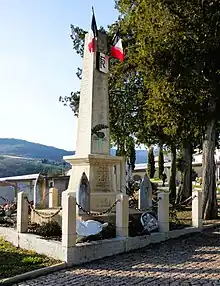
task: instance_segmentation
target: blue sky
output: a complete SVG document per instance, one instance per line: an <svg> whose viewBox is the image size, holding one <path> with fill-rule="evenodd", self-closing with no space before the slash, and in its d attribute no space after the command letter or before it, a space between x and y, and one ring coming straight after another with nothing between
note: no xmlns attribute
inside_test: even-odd
<svg viewBox="0 0 220 286"><path fill-rule="evenodd" d="M70 36L70 24L77 25L89 31L91 19L91 7L94 6L96 15L97 24L105 27L115 21L117 17L113 0L82 0L78 1L68 0L1 0L0 17L0 138L17 138L71 150L75 148L77 121L69 107L63 107L59 100L59 96L69 95L71 91L79 89L79 82L75 74L77 67L81 65L81 59L73 51Z"/></svg>

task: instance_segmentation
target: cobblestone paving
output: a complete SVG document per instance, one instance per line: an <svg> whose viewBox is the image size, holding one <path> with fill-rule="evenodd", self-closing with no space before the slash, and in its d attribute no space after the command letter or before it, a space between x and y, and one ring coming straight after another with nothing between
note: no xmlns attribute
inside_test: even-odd
<svg viewBox="0 0 220 286"><path fill-rule="evenodd" d="M207 233L201 234L196 234L172 240L159 244L150 246L143 249L93 262L70 269L57 272L32 280L17 284L15 286L32 286L51 285L66 286L73 285L82 286L86 285L91 286L106 286L110 285L119 286L138 285L136 286L155 285L168 285L175 286L179 285L183 286L190 285L220 285L220 233Z"/></svg>

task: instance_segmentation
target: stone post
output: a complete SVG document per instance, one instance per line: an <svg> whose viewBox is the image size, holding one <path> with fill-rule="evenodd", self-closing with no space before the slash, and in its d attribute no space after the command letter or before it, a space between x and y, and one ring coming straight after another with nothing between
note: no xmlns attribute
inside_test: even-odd
<svg viewBox="0 0 220 286"><path fill-rule="evenodd" d="M62 246L67 248L70 247L75 246L76 242L76 199L73 193L67 192L69 191L64 191L62 194Z"/></svg>
<svg viewBox="0 0 220 286"><path fill-rule="evenodd" d="M41 206L44 208L46 208L46 190L47 192L46 183L46 178L44 177L41 182L42 195L41 202Z"/></svg>
<svg viewBox="0 0 220 286"><path fill-rule="evenodd" d="M129 218L129 208L128 199L128 195L124 194L119 194L115 197L118 201L116 205L116 236L123 237L128 237Z"/></svg>
<svg viewBox="0 0 220 286"><path fill-rule="evenodd" d="M123 158L123 160L120 165L120 171L121 181L120 185L121 185L120 191L125 194L126 194L126 167L125 158Z"/></svg>
<svg viewBox="0 0 220 286"><path fill-rule="evenodd" d="M27 196L24 192L20 192L18 193L17 210L17 230L19 233L23 233L27 232L28 226L28 205Z"/></svg>
<svg viewBox="0 0 220 286"><path fill-rule="evenodd" d="M49 208L54 208L58 207L58 190L55 188L50 188L49 191Z"/></svg>
<svg viewBox="0 0 220 286"><path fill-rule="evenodd" d="M158 217L159 231L162 232L168 232L169 230L169 193L167 192L159 192L158 195Z"/></svg>
<svg viewBox="0 0 220 286"><path fill-rule="evenodd" d="M192 226L195 227L201 228L203 224L202 215L202 194L201 190L194 189L192 193L192 199L193 197L192 204Z"/></svg>

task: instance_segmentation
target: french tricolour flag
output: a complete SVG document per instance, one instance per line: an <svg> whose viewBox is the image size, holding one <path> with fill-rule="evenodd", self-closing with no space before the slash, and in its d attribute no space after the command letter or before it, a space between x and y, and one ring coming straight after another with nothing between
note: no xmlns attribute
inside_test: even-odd
<svg viewBox="0 0 220 286"><path fill-rule="evenodd" d="M123 62L124 60L124 55L122 43L122 40L119 34L119 32L117 32L113 38L111 50L111 56Z"/></svg>
<svg viewBox="0 0 220 286"><path fill-rule="evenodd" d="M94 13L94 9L93 12L91 25L91 28L89 34L88 44L88 48L90 52L91 53L95 51L95 39L97 39L98 35L98 31L95 17Z"/></svg>

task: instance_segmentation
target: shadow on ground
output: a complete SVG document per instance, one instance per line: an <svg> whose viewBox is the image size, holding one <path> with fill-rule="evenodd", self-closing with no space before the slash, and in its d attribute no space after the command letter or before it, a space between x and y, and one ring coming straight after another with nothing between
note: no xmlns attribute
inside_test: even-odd
<svg viewBox="0 0 220 286"><path fill-rule="evenodd" d="M193 234L176 239L170 240L166 242L152 245L136 251L99 260L66 270L55 273L30 281L26 285L83 285L96 285L94 286L113 285L117 286L128 285L184 285L220 285L220 233L204 232L205 233Z"/></svg>

